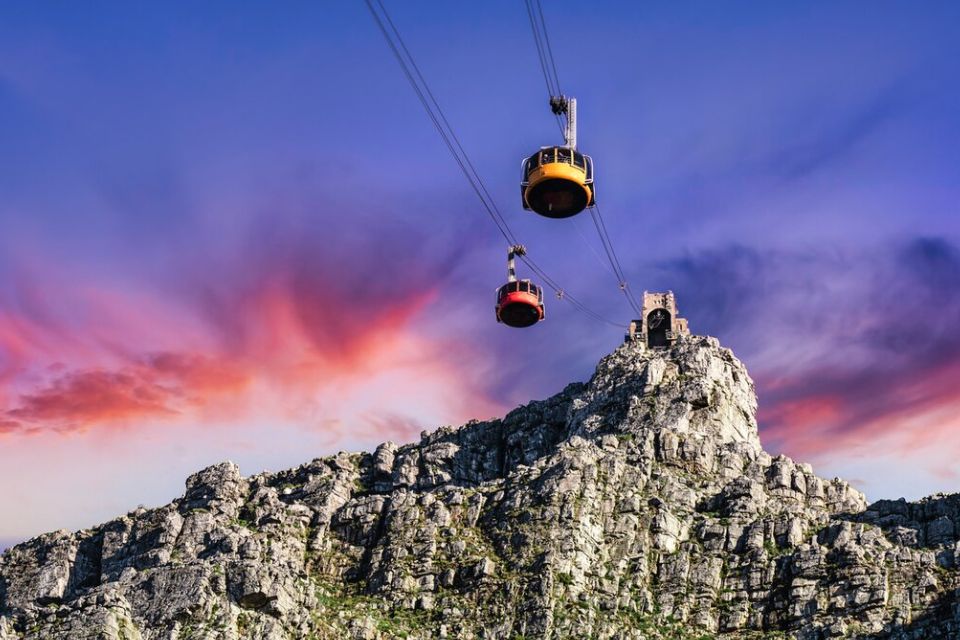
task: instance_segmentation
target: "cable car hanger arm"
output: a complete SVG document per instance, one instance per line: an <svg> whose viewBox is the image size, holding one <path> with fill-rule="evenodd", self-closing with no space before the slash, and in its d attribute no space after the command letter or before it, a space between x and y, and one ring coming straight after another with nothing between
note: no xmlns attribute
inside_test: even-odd
<svg viewBox="0 0 960 640"><path fill-rule="evenodd" d="M510 247L508 251L508 282L516 282L515 256L526 256L526 249L524 245L520 244L515 244Z"/></svg>
<svg viewBox="0 0 960 640"><path fill-rule="evenodd" d="M576 150L577 140L577 109L576 98L561 95L559 96L551 96L549 102L552 112L556 115L565 115L565 119L566 125L564 131L565 145L572 150Z"/></svg>

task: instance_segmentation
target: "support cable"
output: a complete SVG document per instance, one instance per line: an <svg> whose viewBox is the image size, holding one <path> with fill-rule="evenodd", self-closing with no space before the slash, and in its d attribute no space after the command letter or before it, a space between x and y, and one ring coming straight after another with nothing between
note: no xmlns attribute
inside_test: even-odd
<svg viewBox="0 0 960 640"><path fill-rule="evenodd" d="M467 167L460 166L466 174L469 168L468 179L479 187L486 199L481 198L485 206L494 218L496 223L507 240L513 244L517 244L516 239L496 205L487 206L488 203L493 204L493 199L449 122L410 52L381 0L376 0L384 15L400 47L405 54L442 123L459 152L459 156L455 155L458 159L462 158ZM432 112L427 106L428 112L432 116ZM444 135L442 129L440 135Z"/></svg>
<svg viewBox="0 0 960 640"><path fill-rule="evenodd" d="M585 246L587 246L599 265L608 273L614 277L619 279L617 275L610 265L607 258L599 252L576 221L578 217L571 218L572 225Z"/></svg>
<svg viewBox="0 0 960 640"><path fill-rule="evenodd" d="M592 220L600 238L605 252L616 277L618 281L618 285L620 289L624 294L630 306L638 316L642 315L641 305L639 305L630 288L618 257L615 251L598 206L595 205L590 211Z"/></svg>
<svg viewBox="0 0 960 640"><path fill-rule="evenodd" d="M549 98L562 95L555 64L553 63L552 50L549 45L549 38L544 38L546 33L544 28L541 36L541 29L544 24L542 20L543 14L538 1L538 10L535 11L531 0L524 0L542 72L545 82ZM562 136L564 134L565 128L560 115L554 114ZM539 13L539 23L537 15ZM550 70L552 67L552 75Z"/></svg>
<svg viewBox="0 0 960 640"><path fill-rule="evenodd" d="M444 142L486 210L504 237L510 245L519 244L514 235L498 210L490 204L489 193L483 184L449 123L443 113L389 16L381 0L375 0L383 13L397 39L396 44L370 0L364 0L411 86ZM401 54L400 48L407 54L409 61ZM421 82L414 77L414 72Z"/></svg>
<svg viewBox="0 0 960 640"><path fill-rule="evenodd" d="M525 4L540 64L549 97L559 95L558 91L553 82L554 78L550 73L548 69L548 63L544 44L543 44L538 24L537 24L534 10L531 4L531 0L525 0Z"/></svg>
<svg viewBox="0 0 960 640"><path fill-rule="evenodd" d="M541 0L535 0L539 17L549 64L553 74L554 84L557 91L557 95L563 95L559 80L556 63L553 54L549 36L549 32L546 26Z"/></svg>

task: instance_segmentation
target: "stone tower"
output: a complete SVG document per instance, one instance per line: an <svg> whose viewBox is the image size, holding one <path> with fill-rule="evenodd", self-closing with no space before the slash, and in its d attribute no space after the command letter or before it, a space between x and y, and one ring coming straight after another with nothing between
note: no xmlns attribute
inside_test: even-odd
<svg viewBox="0 0 960 640"><path fill-rule="evenodd" d="M649 347L666 347L671 345L679 335L690 335L687 320L679 315L674 294L670 291L663 293L657 292L653 293L644 291L642 306L642 318L631 321L626 339L642 341Z"/></svg>

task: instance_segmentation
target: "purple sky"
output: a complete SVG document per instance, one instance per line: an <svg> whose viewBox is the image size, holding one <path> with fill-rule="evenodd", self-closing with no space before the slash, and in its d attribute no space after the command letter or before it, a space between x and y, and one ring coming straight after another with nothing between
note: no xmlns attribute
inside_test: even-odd
<svg viewBox="0 0 960 640"><path fill-rule="evenodd" d="M288 466L341 449L370 448L383 439L408 440L441 424L488 417L589 375L596 360L619 343L622 334L550 299L545 323L523 332L493 322L492 293L504 278L504 245L422 111L361 3L238 6L234 3L135 5L104 2L97 5L17 3L0 7L0 423L0 544L55 528L87 526L143 503L156 505L180 493L184 476L204 465L231 457L248 473ZM956 490L960 471L960 332L960 7L954 3L770 3L544 3L563 88L580 99L580 148L596 159L599 202L634 291L673 289L694 332L716 335L745 361L758 385L764 445L854 481L873 498ZM521 211L516 193L520 158L557 139L522 2L475 5L418 1L386 4L493 196L538 263L593 309L626 324L631 314L605 266L589 218L549 221Z"/></svg>

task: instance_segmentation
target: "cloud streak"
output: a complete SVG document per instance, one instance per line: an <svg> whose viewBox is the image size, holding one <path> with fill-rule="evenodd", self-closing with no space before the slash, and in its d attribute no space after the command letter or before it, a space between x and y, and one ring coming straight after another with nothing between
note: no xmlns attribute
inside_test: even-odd
<svg viewBox="0 0 960 640"><path fill-rule="evenodd" d="M760 421L765 440L775 448L800 457L839 455L896 433L903 421L960 403L960 332L960 251L951 241L940 237L922 237L874 251L839 252L807 252L759 251L739 246L676 259L659 265L682 283L678 288L688 314L706 325L706 331L726 337L746 359L757 382L761 408ZM920 446L909 430L904 430L902 446Z"/></svg>
<svg viewBox="0 0 960 640"><path fill-rule="evenodd" d="M0 401L0 433L72 432L103 426L133 428L142 421L208 421L212 417L287 421L349 435L337 426L347 417L366 422L348 433L373 438L378 427L397 435L412 433L425 415L443 419L440 407L463 419L495 407L479 377L457 368L479 360L466 355L469 348L449 338L423 335L415 321L431 314L447 275L457 244L410 261L405 246L443 241L374 234L352 242L337 241L332 229L305 230L295 225L252 232L235 253L184 266L170 277L172 284L158 284L152 297L139 291L133 296L115 282L75 288L69 297L52 299L30 294L45 289L70 289L62 282L52 285L39 273L7 292L6 311L0 314ZM394 380L392 391L365 395L387 371L403 370L408 378ZM418 394L417 384L432 390L436 397ZM351 255L357 252L376 258L357 262ZM424 406L411 406L403 396L416 397Z"/></svg>
<svg viewBox="0 0 960 640"><path fill-rule="evenodd" d="M38 428L44 427L69 431L101 424L111 424L145 419L170 418L180 415L191 409L205 406L211 399L227 394L241 393L249 381L249 375L236 363L217 361L199 355L166 352L147 356L142 362L115 370L94 369L88 370L73 370L61 375L55 375L46 385L20 395L17 407L6 411L13 430L16 426Z"/></svg>

